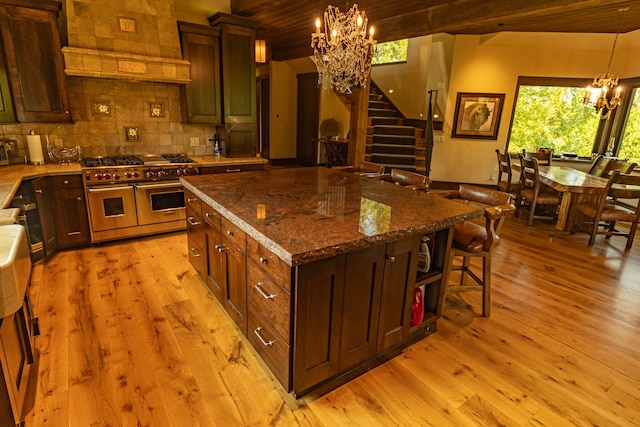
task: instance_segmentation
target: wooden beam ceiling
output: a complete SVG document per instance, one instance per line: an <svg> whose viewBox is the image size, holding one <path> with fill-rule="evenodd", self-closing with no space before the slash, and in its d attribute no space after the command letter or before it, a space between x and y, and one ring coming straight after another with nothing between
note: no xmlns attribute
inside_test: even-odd
<svg viewBox="0 0 640 427"><path fill-rule="evenodd" d="M462 34L487 34L504 31L599 33L614 33L619 30L623 33L640 29L640 5L637 0L580 0L576 1L560 0L409 0L398 1L379 0L362 0L357 2L359 9L366 12L370 24L376 27L376 39L380 42L439 33ZM311 55L310 36L314 29L315 18L321 16L329 3L345 11L355 2L331 2L312 0L231 0L231 13L252 18L257 24L258 37L266 40L273 60L287 60ZM620 25L621 8L628 8Z"/></svg>

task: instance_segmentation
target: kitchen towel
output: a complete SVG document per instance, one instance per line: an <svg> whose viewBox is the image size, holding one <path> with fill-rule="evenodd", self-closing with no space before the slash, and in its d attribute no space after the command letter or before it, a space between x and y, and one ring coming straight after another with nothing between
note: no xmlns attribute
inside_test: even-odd
<svg viewBox="0 0 640 427"><path fill-rule="evenodd" d="M41 139L40 135L35 135L32 130L32 134L26 136L29 155L30 164L39 165L44 164L44 159L42 146Z"/></svg>

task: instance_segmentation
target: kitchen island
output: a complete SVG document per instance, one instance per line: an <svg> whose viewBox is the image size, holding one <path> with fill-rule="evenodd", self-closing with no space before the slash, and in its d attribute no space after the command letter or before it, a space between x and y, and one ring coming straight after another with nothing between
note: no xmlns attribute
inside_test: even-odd
<svg viewBox="0 0 640 427"><path fill-rule="evenodd" d="M451 245L452 227L456 222L479 217L481 212L476 208L432 195L406 189L390 183L324 168L295 168L221 175L205 175L182 178L187 208L187 228L190 259L203 280L285 389L297 397L311 392L324 393L400 353L403 348L435 331L442 285L447 281L445 264ZM429 271L417 270L422 236L432 242Z"/></svg>

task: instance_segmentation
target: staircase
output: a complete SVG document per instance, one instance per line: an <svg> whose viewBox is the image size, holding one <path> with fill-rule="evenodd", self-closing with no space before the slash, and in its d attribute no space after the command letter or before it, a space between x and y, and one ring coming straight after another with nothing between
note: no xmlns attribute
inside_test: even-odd
<svg viewBox="0 0 640 427"><path fill-rule="evenodd" d="M423 133L422 129L406 125L404 116L399 112L373 82L371 82L368 111L367 138L366 143L365 160L384 165L387 173L393 168L416 172L425 173L425 154Z"/></svg>

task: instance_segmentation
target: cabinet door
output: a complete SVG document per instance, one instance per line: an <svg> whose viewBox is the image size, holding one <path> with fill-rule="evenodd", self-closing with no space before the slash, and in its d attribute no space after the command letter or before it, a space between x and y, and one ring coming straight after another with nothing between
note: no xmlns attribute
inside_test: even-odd
<svg viewBox="0 0 640 427"><path fill-rule="evenodd" d="M293 391L297 394L302 394L313 386L339 373L340 337L342 326L342 311L346 256L342 255L304 265L298 267L298 279L296 287L296 303L294 365L294 378Z"/></svg>
<svg viewBox="0 0 640 427"><path fill-rule="evenodd" d="M207 267L208 273L206 279L207 285L216 298L222 303L226 300L226 296L225 292L226 286L226 257L219 224L220 220L218 217L218 223L217 227L206 221L207 245Z"/></svg>
<svg viewBox="0 0 640 427"><path fill-rule="evenodd" d="M247 331L246 315L247 305L246 276L246 255L234 244L227 239L225 244L226 250L226 264L227 268L226 287L226 295L225 308L246 337Z"/></svg>
<svg viewBox="0 0 640 427"><path fill-rule="evenodd" d="M68 96L57 19L57 9L59 3L51 1L44 1L37 4L41 9L4 5L0 5L0 30L5 51L9 79L13 95L14 107L19 122L58 122L71 121Z"/></svg>
<svg viewBox="0 0 640 427"><path fill-rule="evenodd" d="M226 138L223 145L223 155L226 157L252 157L256 155L256 124L225 124Z"/></svg>
<svg viewBox="0 0 640 427"><path fill-rule="evenodd" d="M33 187L35 192L36 202L43 238L44 247L46 256L50 255L57 251L58 245L52 213L52 206L50 190L48 178L44 177L33 180Z"/></svg>
<svg viewBox="0 0 640 427"><path fill-rule="evenodd" d="M340 348L340 372L375 355L380 307L380 297L385 259L385 245L380 245L347 254L344 290L342 329Z"/></svg>
<svg viewBox="0 0 640 427"><path fill-rule="evenodd" d="M2 44L0 41L0 123L6 123L15 122L15 116L12 102L10 94L9 83L7 73L7 68Z"/></svg>
<svg viewBox="0 0 640 427"><path fill-rule="evenodd" d="M416 276L420 237L416 236L387 244L386 248L384 274L382 289L382 296L380 313L377 348L380 352L401 341L408 335L410 326L411 304Z"/></svg>
<svg viewBox="0 0 640 427"><path fill-rule="evenodd" d="M181 35L183 58L191 63L190 69L191 83L181 86L182 94L183 120L189 123L222 124L221 98L220 89L220 74L219 29L184 23L179 23Z"/></svg>
<svg viewBox="0 0 640 427"><path fill-rule="evenodd" d="M255 29L234 25L224 24L221 28L221 35L222 41L221 46L223 77L224 119L225 123L238 123L253 124L257 123L256 114L255 51Z"/></svg>
<svg viewBox="0 0 640 427"><path fill-rule="evenodd" d="M62 249L90 244L90 238L88 213L82 185L82 179L80 175L75 175L71 176L61 176L51 177L50 181L52 189L54 210L53 215L58 243L58 247Z"/></svg>

